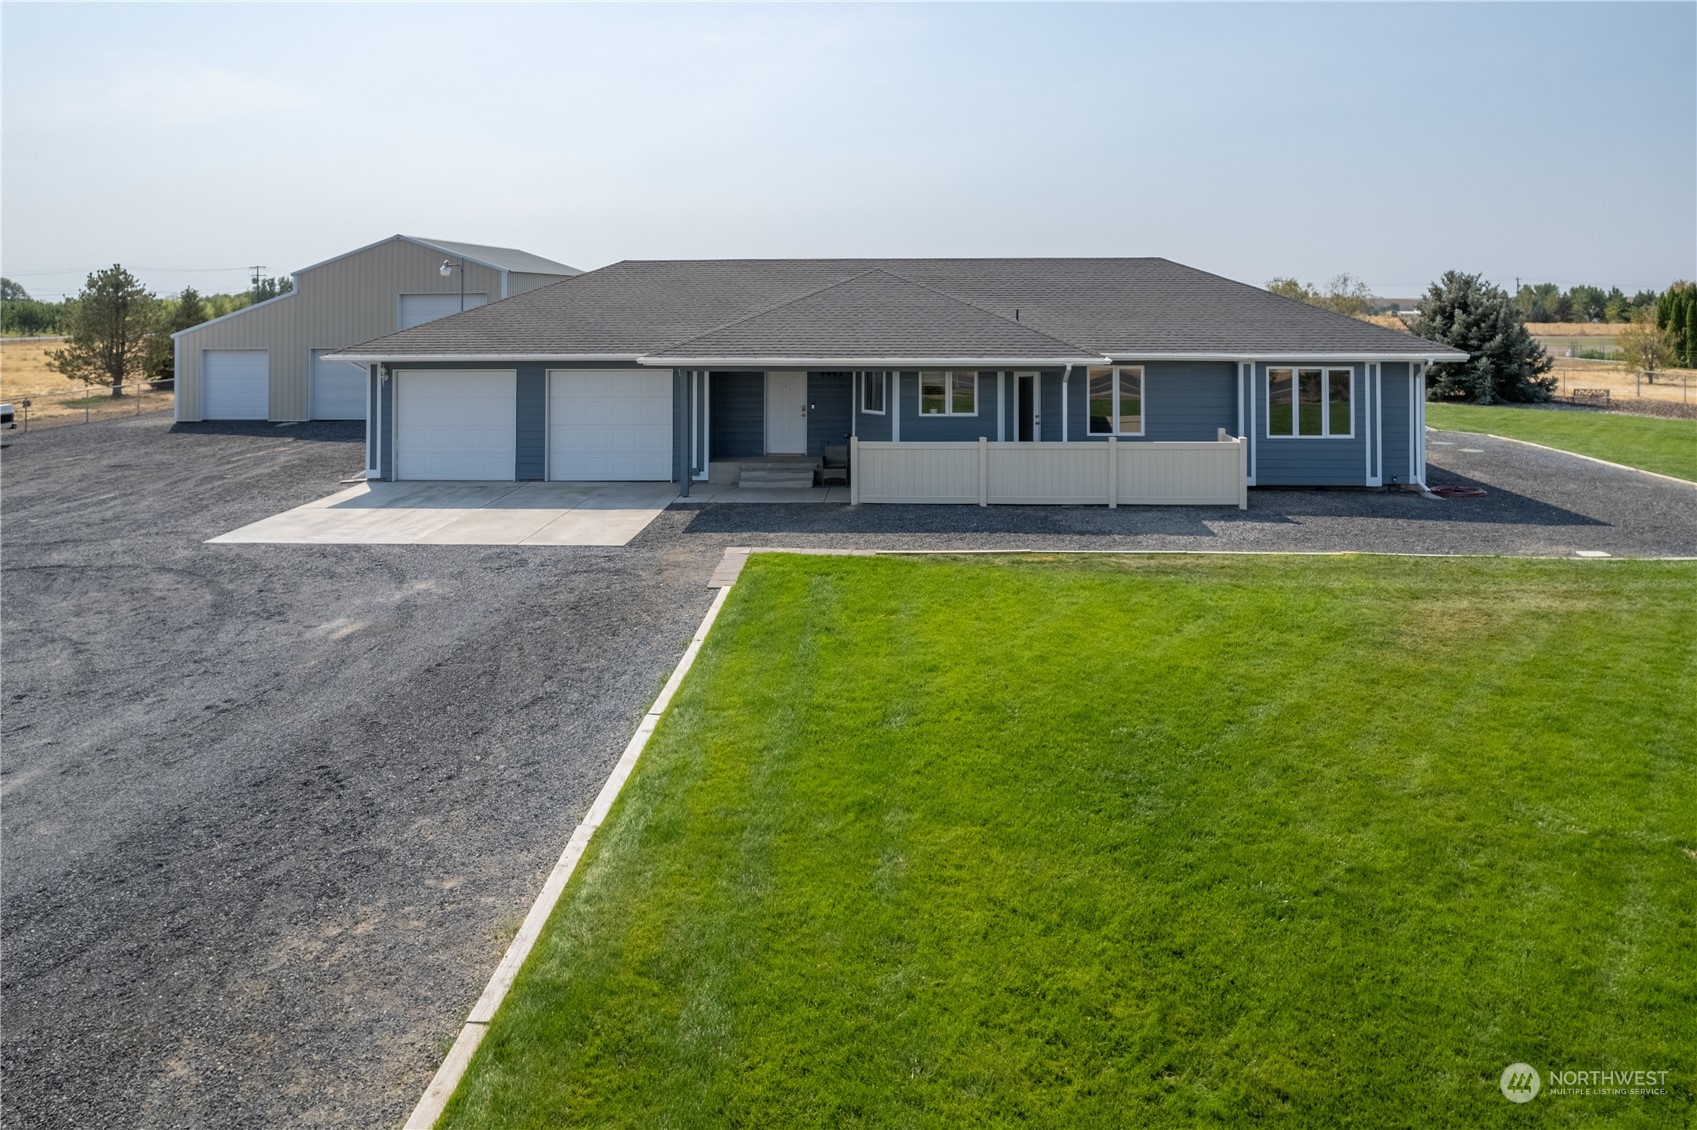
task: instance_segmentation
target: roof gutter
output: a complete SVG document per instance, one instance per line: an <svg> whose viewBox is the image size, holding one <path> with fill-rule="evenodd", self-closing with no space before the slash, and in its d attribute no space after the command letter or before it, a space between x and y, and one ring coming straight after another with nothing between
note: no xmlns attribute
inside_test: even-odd
<svg viewBox="0 0 1697 1130"><path fill-rule="evenodd" d="M1143 361L1240 361L1300 363L1313 362L1410 362L1430 364L1448 362L1465 362L1470 354L1457 351L1440 351L1417 353L1403 353L1361 352L1305 353L1136 353L1115 351L1113 357L1114 363L1133 363Z"/></svg>
<svg viewBox="0 0 1697 1130"><path fill-rule="evenodd" d="M689 357L643 356L635 359L639 365L668 368L742 368L862 369L976 367L1063 367L1075 365L1098 365L1111 363L1104 356L1072 357L988 357L979 356L937 357L893 357L887 356L851 357Z"/></svg>
<svg viewBox="0 0 1697 1130"><path fill-rule="evenodd" d="M324 355L324 359L358 363L380 363L482 362L637 362L641 355L627 353L613 354L576 354L556 352L542 353L476 353L454 354L400 354L343 351Z"/></svg>

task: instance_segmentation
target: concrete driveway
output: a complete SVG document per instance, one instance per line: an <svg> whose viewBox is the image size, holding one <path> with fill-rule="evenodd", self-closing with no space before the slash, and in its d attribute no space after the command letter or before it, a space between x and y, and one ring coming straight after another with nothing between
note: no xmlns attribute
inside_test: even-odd
<svg viewBox="0 0 1697 1130"><path fill-rule="evenodd" d="M375 482L362 484L212 538L211 543L323 544L419 544L623 546L644 529L678 494L675 484L639 482Z"/></svg>

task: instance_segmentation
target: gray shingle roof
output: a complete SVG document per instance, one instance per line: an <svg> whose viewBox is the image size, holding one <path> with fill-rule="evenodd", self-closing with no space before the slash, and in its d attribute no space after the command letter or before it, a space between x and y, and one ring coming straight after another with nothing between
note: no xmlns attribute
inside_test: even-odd
<svg viewBox="0 0 1697 1130"><path fill-rule="evenodd" d="M1270 294L1263 290L1159 258L1113 259L855 259L625 261L508 299L368 342L344 352L359 357L591 356L674 357L1013 357L1332 354L1425 357L1455 353L1449 347Z"/></svg>
<svg viewBox="0 0 1697 1130"><path fill-rule="evenodd" d="M661 350L655 359L774 357L833 359L937 357L964 358L1003 357L1088 360L1075 345L880 269L873 269Z"/></svg>

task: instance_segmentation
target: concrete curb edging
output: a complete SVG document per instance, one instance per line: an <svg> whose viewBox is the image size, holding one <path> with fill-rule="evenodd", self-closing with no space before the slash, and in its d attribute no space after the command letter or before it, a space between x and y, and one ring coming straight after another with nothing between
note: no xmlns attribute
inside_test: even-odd
<svg viewBox="0 0 1697 1130"><path fill-rule="evenodd" d="M643 717L593 804L573 833L509 947L474 1006L447 1056L404 1124L403 1130L430 1130L445 1109L504 998L534 946L596 830L606 818L662 716L692 666L729 593L729 584L720 588L666 684Z"/></svg>
<svg viewBox="0 0 1697 1130"><path fill-rule="evenodd" d="M1568 450L1512 437L1498 435L1494 433L1460 432L1428 426L1428 430L1446 432L1450 434L1474 434L1525 445L1578 458L1615 469L1623 470L1660 479L1685 486L1697 488L1697 482L1679 477L1630 466Z"/></svg>

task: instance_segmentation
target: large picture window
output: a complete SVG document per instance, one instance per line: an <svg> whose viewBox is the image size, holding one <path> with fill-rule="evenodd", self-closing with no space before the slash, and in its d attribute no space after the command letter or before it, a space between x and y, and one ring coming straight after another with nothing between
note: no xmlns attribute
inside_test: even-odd
<svg viewBox="0 0 1697 1130"><path fill-rule="evenodd" d="M1353 434L1353 368L1271 367L1267 372L1268 437L1347 438Z"/></svg>
<svg viewBox="0 0 1697 1130"><path fill-rule="evenodd" d="M869 414L885 414L886 374L881 371L867 371L862 374L862 412Z"/></svg>
<svg viewBox="0 0 1697 1130"><path fill-rule="evenodd" d="M922 372L919 378L921 415L977 415L977 389L978 375L976 371L948 371L944 372Z"/></svg>
<svg viewBox="0 0 1697 1130"><path fill-rule="evenodd" d="M1142 367L1097 367L1088 369L1088 432L1093 435L1142 435L1144 430L1142 389L1144 376Z"/></svg>

